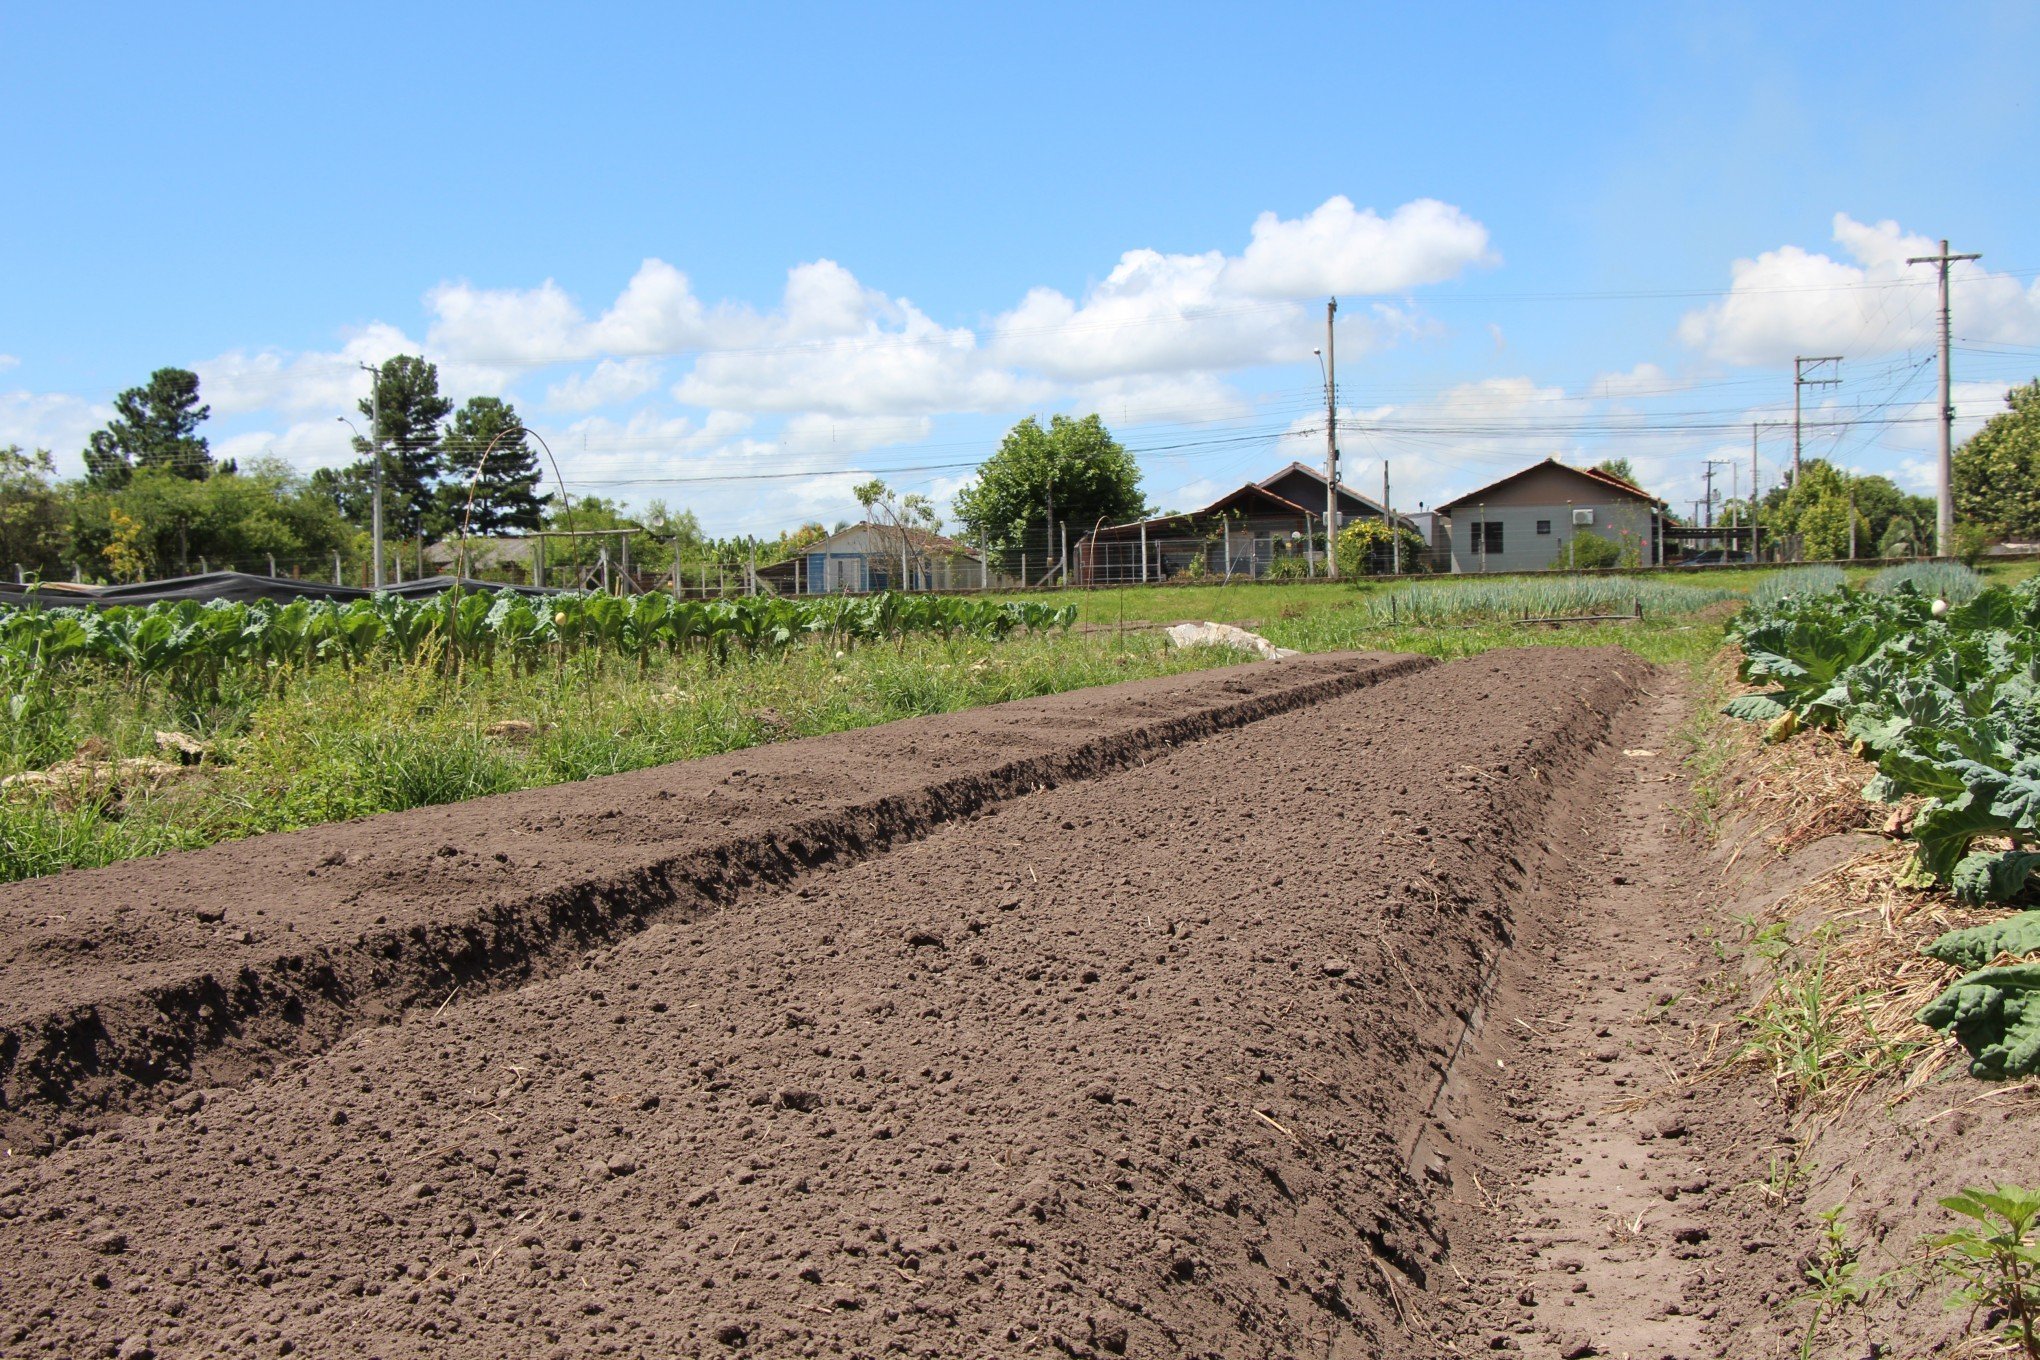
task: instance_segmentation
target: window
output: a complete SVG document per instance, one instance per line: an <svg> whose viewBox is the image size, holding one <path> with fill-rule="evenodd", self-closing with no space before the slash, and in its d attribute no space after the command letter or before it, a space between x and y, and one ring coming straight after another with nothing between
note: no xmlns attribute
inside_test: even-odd
<svg viewBox="0 0 2040 1360"><path fill-rule="evenodd" d="M1471 521L1469 525L1470 535L1469 550L1494 556L1503 552L1503 526L1500 522L1488 521Z"/></svg>
<svg viewBox="0 0 2040 1360"><path fill-rule="evenodd" d="M1535 533L1541 536L1546 535L1550 535L1552 531L1550 520L1537 520Z"/></svg>

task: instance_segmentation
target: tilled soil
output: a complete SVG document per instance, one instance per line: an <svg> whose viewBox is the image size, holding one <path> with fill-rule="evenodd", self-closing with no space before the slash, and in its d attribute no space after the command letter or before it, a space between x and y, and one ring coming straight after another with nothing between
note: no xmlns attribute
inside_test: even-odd
<svg viewBox="0 0 2040 1360"><path fill-rule="evenodd" d="M713 911L753 884L786 883L814 866L852 861L1004 798L1123 767L1157 751L1427 666L1426 659L1356 652L1152 680L912 720L841 736L787 743L575 784L326 826L0 887L0 1142L21 1150L42 1148L94 1126L103 1114L162 1106L192 1085L241 1084L283 1059L316 1051L360 1024L539 976L640 927L652 913Z"/></svg>
<svg viewBox="0 0 2040 1360"><path fill-rule="evenodd" d="M1082 780L1003 801L986 798L878 855L831 858L733 893L722 911L653 910L642 931L579 955L576 968L368 1026L246 1088L196 1091L0 1169L0 1343L10 1355L982 1354L1431 1356L1444 1353L1464 1319L1438 1303L1450 1265L1435 1185L1408 1161L1519 920L1542 909L1541 886L1595 829L1598 782L1620 758L1605 739L1647 671L1620 651L1502 652L1388 679L1175 747L1155 744ZM497 842L479 825L459 850L483 859ZM562 834L546 856L584 853Z"/></svg>

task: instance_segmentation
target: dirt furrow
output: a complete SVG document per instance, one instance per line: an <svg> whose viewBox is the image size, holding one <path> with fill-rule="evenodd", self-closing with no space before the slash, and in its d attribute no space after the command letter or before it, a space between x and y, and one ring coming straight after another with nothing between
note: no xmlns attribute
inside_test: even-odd
<svg viewBox="0 0 2040 1360"><path fill-rule="evenodd" d="M701 920L667 916L558 975L367 1030L264 1083L190 1097L166 1115L129 1118L3 1173L0 1338L15 1351L75 1354L703 1354L1436 1355L1459 1321L1435 1302L1448 1248L1431 1185L1405 1161L1487 978L1590 808L1610 726L1645 673L1626 653L1539 651L1461 661L1207 737L1098 778L987 806L877 857L820 870Z"/></svg>
<svg viewBox="0 0 2040 1360"><path fill-rule="evenodd" d="M857 859L1002 799L1121 768L1156 751L1431 665L1425 658L1343 653L1070 693L753 750L580 783L364 820L0 887L0 1142L35 1149L89 1128L102 1113L163 1105L189 1087L244 1082L281 1059L316 1051L358 1024L535 977L667 910L693 914L726 904L752 885L784 884L815 865Z"/></svg>

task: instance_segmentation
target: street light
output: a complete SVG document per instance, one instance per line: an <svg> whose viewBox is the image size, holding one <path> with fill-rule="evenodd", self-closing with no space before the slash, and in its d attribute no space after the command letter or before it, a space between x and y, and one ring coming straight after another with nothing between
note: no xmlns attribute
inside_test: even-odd
<svg viewBox="0 0 2040 1360"><path fill-rule="evenodd" d="M372 502L371 511L372 565L372 589L379 591L383 584L383 468L379 446L363 437L350 418L338 415L337 420L353 430L358 441L369 448L372 464Z"/></svg>

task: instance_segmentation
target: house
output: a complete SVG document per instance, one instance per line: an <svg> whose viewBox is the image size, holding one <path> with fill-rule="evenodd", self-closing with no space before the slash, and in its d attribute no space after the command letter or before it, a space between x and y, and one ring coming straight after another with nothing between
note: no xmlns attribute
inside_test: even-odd
<svg viewBox="0 0 2040 1360"><path fill-rule="evenodd" d="M872 592L893 589L930 590L972 589L1005 583L997 572L988 572L978 554L966 545L925 529L876 524L865 521L844 528L784 561L757 569L758 578L780 593L809 595Z"/></svg>
<svg viewBox="0 0 2040 1360"><path fill-rule="evenodd" d="M1296 463L1262 482L1247 483L1198 510L1105 527L1072 546L1071 582L1084 585L1206 577L1224 579L1323 574L1326 484L1322 474L1302 464ZM1341 483L1338 494L1339 522L1382 517L1382 506Z"/></svg>
<svg viewBox="0 0 2040 1360"><path fill-rule="evenodd" d="M1451 571L1469 573L1543 570L1566 565L1568 546L1575 535L1592 534L1635 549L1640 565L1661 564L1667 504L1623 478L1595 469L1574 467L1549 458L1434 508L1450 548Z"/></svg>

